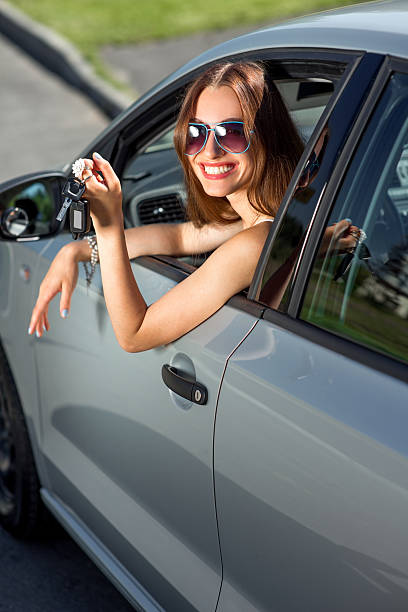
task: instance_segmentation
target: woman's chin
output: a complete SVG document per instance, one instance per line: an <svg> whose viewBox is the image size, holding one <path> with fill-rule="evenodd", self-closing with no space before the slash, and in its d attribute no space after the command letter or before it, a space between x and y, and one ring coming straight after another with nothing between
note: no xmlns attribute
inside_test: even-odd
<svg viewBox="0 0 408 612"><path fill-rule="evenodd" d="M235 185L229 181L225 180L221 181L211 180L202 180L201 182L203 189L207 195L214 197L218 197L222 198L235 191Z"/></svg>
<svg viewBox="0 0 408 612"><path fill-rule="evenodd" d="M224 189L215 187L207 187L207 185L204 189L205 193L209 196L223 198L227 196L229 190Z"/></svg>

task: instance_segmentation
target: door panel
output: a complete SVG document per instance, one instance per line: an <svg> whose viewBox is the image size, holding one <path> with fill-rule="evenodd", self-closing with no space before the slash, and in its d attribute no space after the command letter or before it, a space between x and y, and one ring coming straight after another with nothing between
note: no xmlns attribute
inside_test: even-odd
<svg viewBox="0 0 408 612"><path fill-rule="evenodd" d="M357 610L362 611L405 610L408 593L408 538L405 526L408 512L408 409L407 385L262 320L256 326L229 361L220 394L215 431L215 486L224 574L224 580L218 612L237 612L243 610L332 611Z"/></svg>
<svg viewBox="0 0 408 612"><path fill-rule="evenodd" d="M197 328L171 344L138 354L126 354L116 342L100 290L101 281L98 273L88 293L82 279L73 298L70 316L66 321L60 320L57 301L53 304L50 313L51 331L36 343L36 354L39 366L43 423L43 447L49 466L53 490L87 525L124 565L152 594L166 610L214 610L221 582L221 568L214 502L212 462L215 406L220 382L228 355L248 331L252 323L251 316L226 306ZM208 390L207 405L192 404L173 395L161 380L161 368L166 363L193 374ZM157 299L174 285L173 281L134 262L133 269L143 295L148 303ZM58 245L54 245L42 260L39 278L43 275ZM117 538L111 536L102 524L104 520L119 533Z"/></svg>
<svg viewBox="0 0 408 612"><path fill-rule="evenodd" d="M0 303L0 340L6 354L24 411L25 418L29 431L37 468L42 481L46 482L46 472L43 466L42 457L39 452L38 443L41 435L38 391L37 382L37 372L34 353L35 339L27 334L28 327L37 289L34 283L36 269L41 251L45 248L49 241L42 240L24 243L17 243L10 241L0 241L0 282L1 286Z"/></svg>

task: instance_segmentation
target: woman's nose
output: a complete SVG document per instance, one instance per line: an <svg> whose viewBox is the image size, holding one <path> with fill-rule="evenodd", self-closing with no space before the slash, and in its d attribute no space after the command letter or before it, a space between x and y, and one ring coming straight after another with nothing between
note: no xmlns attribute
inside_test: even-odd
<svg viewBox="0 0 408 612"><path fill-rule="evenodd" d="M215 135L213 130L209 130L208 138L206 143L205 148L206 153L211 155L212 156L217 157L223 154L224 152L222 148L220 147L215 138Z"/></svg>

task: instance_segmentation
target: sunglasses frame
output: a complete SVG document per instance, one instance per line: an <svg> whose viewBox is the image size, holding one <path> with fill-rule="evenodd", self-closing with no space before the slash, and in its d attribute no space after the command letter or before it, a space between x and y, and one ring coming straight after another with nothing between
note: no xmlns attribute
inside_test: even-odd
<svg viewBox="0 0 408 612"><path fill-rule="evenodd" d="M240 154L244 153L249 149L250 145L250 139L248 139L248 144L244 151L238 152L234 152L227 149L218 142L217 136L215 131L218 126L225 124L239 124L243 126L245 122L239 121L224 121L214 124L214 127L210 127L209 125L201 123L189 122L187 126L198 126L206 128L206 134L204 142L200 149L196 152L191 154L183 153L188 156L194 156L201 152L205 147L207 143L208 139L208 135L210 131L214 131L214 137L217 144L220 148L226 152L233 154ZM250 130L250 134L254 133L254 130Z"/></svg>

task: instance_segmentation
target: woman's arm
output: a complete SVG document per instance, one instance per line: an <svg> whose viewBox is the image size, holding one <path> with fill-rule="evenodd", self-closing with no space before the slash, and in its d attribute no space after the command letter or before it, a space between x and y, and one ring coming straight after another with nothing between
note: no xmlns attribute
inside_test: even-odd
<svg viewBox="0 0 408 612"><path fill-rule="evenodd" d="M197 229L191 222L174 224L153 224L132 228L125 230L125 238L128 255L130 259L143 255L165 255L177 257L209 252L215 249L228 239L242 230L242 222L237 222L224 226L212 224Z"/></svg>
<svg viewBox="0 0 408 612"><path fill-rule="evenodd" d="M215 250L202 266L148 307L139 290L128 259L123 234L118 226L108 228L98 228L97 232L103 285L105 301L116 337L122 348L129 352L138 352L166 344L180 337L204 321L220 308L231 297L250 285L267 233L267 229L259 227L242 231Z"/></svg>
<svg viewBox="0 0 408 612"><path fill-rule="evenodd" d="M130 352L143 351L169 342L183 335L206 319L217 310L232 296L250 284L267 232L261 225L238 233L214 251L204 264L190 276L172 289L148 308L139 290L130 265L123 225L120 184L109 163L94 157L95 165L103 174L105 181L104 186L92 179L87 182L87 194L91 203L91 212L97 236L105 300L115 334L122 348Z"/></svg>
<svg viewBox="0 0 408 612"><path fill-rule="evenodd" d="M236 222L223 227L213 224L197 228L190 222L173 224L167 223L144 225L124 230L125 239L129 260L144 255L165 255L177 257L209 252L214 250L224 242L242 230L242 222ZM86 262L90 260L90 250L88 242L84 240L70 243L62 248L77 262Z"/></svg>
<svg viewBox="0 0 408 612"><path fill-rule="evenodd" d="M238 222L226 226L208 225L201 228L195 228L191 222L175 224L153 224L128 229L124 231L127 256L131 259L143 255L155 255L184 256L211 251L237 233L242 229L242 224ZM49 304L54 297L60 293L60 314L65 319L69 314L72 295L77 283L78 273L78 263L90 261L91 251L87 240L69 243L60 249L52 262L48 271L41 284L38 297L31 316L28 334L36 333L39 338L49 328L48 311Z"/></svg>
<svg viewBox="0 0 408 612"><path fill-rule="evenodd" d="M269 279L263 288L260 295L260 300L272 308L277 309L280 304L290 280L303 243L301 242L292 252L287 259L273 274ZM359 228L351 224L351 220L344 219L326 228L319 248L318 257L323 257L334 252L343 253L350 249L356 248L356 232L359 233Z"/></svg>

